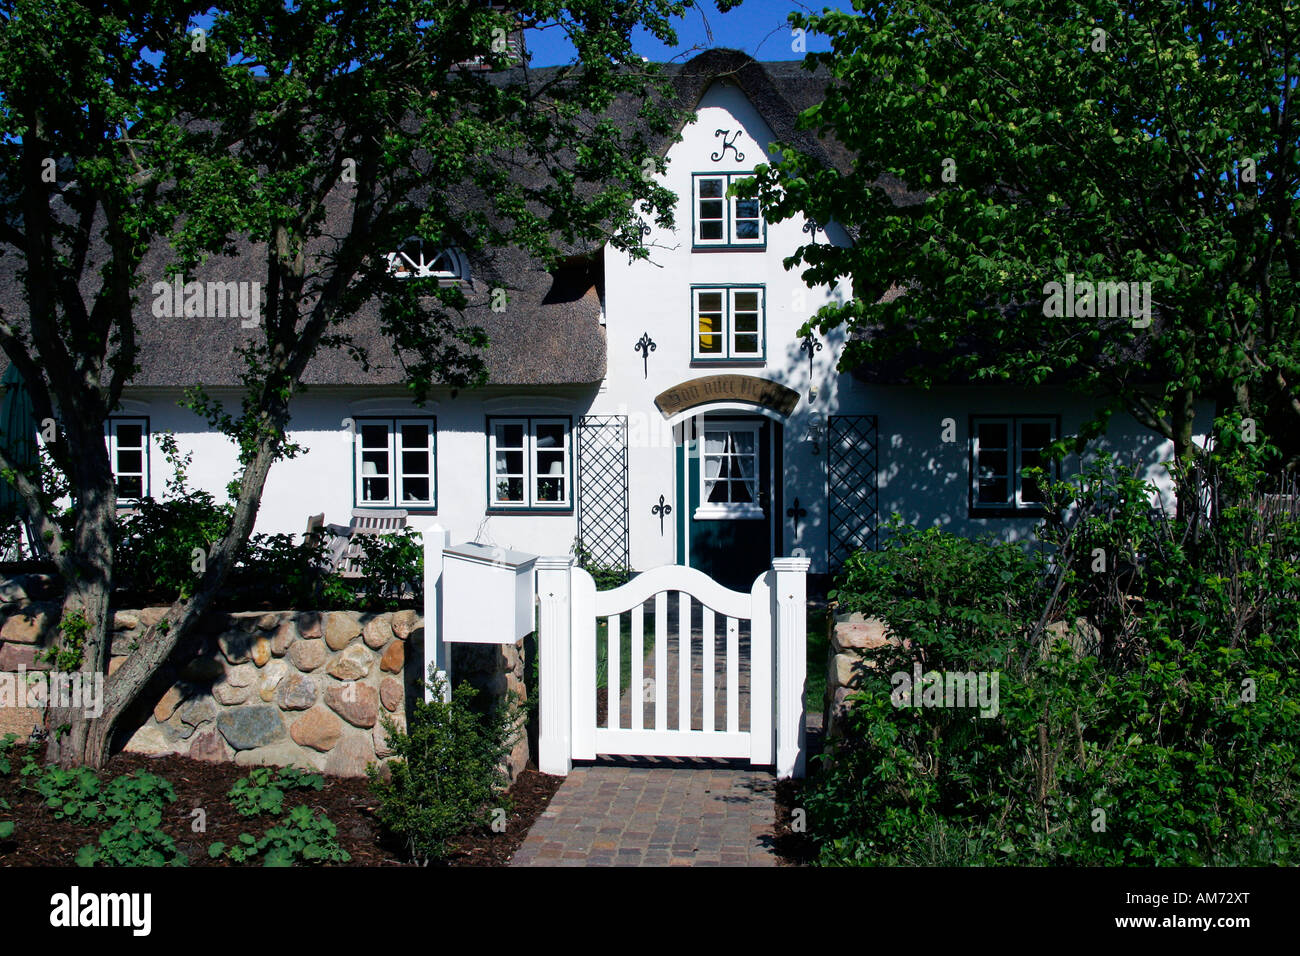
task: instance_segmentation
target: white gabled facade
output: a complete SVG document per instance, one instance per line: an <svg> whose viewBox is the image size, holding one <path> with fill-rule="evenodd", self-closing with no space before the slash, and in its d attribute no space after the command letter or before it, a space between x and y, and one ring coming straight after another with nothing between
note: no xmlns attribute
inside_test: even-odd
<svg viewBox="0 0 1300 956"><path fill-rule="evenodd" d="M872 503L882 524L895 511L908 522L1013 539L1028 537L1038 517L1015 502L1033 495L1013 474L1045 434L1071 433L1091 415L1091 403L1064 392L985 387L921 389L868 385L836 370L844 333L818 337L811 359L796 331L822 304L850 293L849 287L809 289L781 262L810 238L803 221L755 224L751 210L714 197L719 179L770 161L771 128L736 84L717 79L702 95L696 119L669 150L663 182L679 196L676 230L650 229L650 261L636 261L608 247L603 254L607 373L604 383L549 388L496 386L474 391L438 390L425 408L415 408L398 389L316 387L295 401L291 438L307 451L272 468L258 520L258 531L300 533L313 513L343 525L374 489L396 492L400 464L409 467L401 485L423 494L422 476L430 470L426 502L409 505L408 523L420 529L440 522L456 541L475 540L539 554L567 554L583 521L588 531L603 521L620 540L622 477L594 472L597 456L585 457L587 484L578 487L578 448L584 418L626 420L626 557L634 570L685 561L738 588L779 556L805 553L815 574L833 570L835 550L873 527ZM221 496L236 467L234 448L190 413L176 407L177 391L134 388L123 405L122 418L147 421L149 492L160 497L170 472L156 444L161 431L175 431L182 450L192 452L191 483ZM1116 417L1104 443L1168 488L1161 464L1171 449L1134 422ZM833 222L815 234L818 242L849 242ZM123 434L123 474L132 463L130 427ZM977 458L986 483L972 488L972 464ZM833 455L828 454L829 427L843 436ZM428 423L429 446L422 460L420 423ZM1007 507L980 506L981 495ZM493 501L497 490L514 502Z"/></svg>

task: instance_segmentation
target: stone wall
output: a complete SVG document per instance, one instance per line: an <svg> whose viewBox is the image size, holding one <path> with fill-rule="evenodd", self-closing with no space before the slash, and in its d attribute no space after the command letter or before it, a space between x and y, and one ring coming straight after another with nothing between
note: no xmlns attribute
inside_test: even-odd
<svg viewBox="0 0 1300 956"><path fill-rule="evenodd" d="M161 670L120 723L117 743L127 751L154 755L179 754L206 761L231 761L241 765L290 765L345 776L363 776L367 764L391 756L381 718L386 715L404 729L412 700L422 693L424 628L421 616L413 609L381 614L352 611L302 612L291 610L210 615ZM47 670L40 653L56 637L60 603L52 581L40 575L0 581L0 672ZM457 645L452 672L486 691L488 700L502 700L508 692L526 700L523 641L516 645ZM115 611L109 673L121 665L140 635L166 613L161 607ZM43 723L43 708L0 705L0 733L13 732L24 738ZM529 762L528 738L523 736L509 759L511 779Z"/></svg>

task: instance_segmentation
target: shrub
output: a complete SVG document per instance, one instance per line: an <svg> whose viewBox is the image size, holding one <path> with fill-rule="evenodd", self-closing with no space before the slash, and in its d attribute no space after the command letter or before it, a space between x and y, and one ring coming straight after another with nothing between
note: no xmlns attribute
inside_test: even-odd
<svg viewBox="0 0 1300 956"><path fill-rule="evenodd" d="M120 524L114 567L115 587L133 594L164 597L169 601L177 595L187 597L192 593L201 575L193 569L196 550L206 557L215 542L225 534L233 509L228 505L218 505L212 495L203 491L184 491L179 497L164 501L148 498L142 499L133 513L125 517Z"/></svg>
<svg viewBox="0 0 1300 956"><path fill-rule="evenodd" d="M1102 459L1061 494L1062 511L1042 530L1053 556L1042 564L991 549L973 563L983 546L952 540L941 532L904 533L879 554L858 554L841 584L841 603L880 615L914 644L876 652L877 668L865 670L842 740L807 794L810 831L826 864L1230 865L1293 864L1300 839L1300 789L1294 755L1300 746L1300 688L1293 643L1300 632L1300 524L1286 517L1266 518L1250 489L1261 487L1257 460L1217 453L1202 463L1200 477L1218 503L1211 515L1192 507L1174 519L1148 506L1149 487ZM999 712L991 718L963 709L897 707L890 701L890 672L923 658L926 668L1000 671ZM1062 629L1045 629L1045 621L1078 619L1077 629L1101 628L1096 647L1072 646ZM1094 570L1094 547L1110 557L1103 570ZM1041 571L1049 575L1035 598L1029 585Z"/></svg>
<svg viewBox="0 0 1300 956"><path fill-rule="evenodd" d="M185 865L187 861L179 852L172 837L160 829L165 808L176 799L174 790L168 781L149 773L132 773L115 778L104 790L101 816L111 824L100 836L97 844L81 847L76 858L77 865L142 866Z"/></svg>
<svg viewBox="0 0 1300 956"><path fill-rule="evenodd" d="M431 701L415 700L408 731L402 733L387 715L382 719L394 757L387 765L388 779L373 765L367 768L370 785L380 802L378 819L403 841L412 859L423 864L446 857L449 839L481 821L507 781L503 763L520 731L519 713L513 701L480 715L471 706L477 691L467 683L458 684L448 701L443 701L444 683L431 674Z"/></svg>
<svg viewBox="0 0 1300 956"><path fill-rule="evenodd" d="M397 532L379 535L358 535L353 539L359 542L361 554L358 564L363 578L367 604L373 610L395 610L404 597L419 602L423 597L423 538L414 528L406 527Z"/></svg>

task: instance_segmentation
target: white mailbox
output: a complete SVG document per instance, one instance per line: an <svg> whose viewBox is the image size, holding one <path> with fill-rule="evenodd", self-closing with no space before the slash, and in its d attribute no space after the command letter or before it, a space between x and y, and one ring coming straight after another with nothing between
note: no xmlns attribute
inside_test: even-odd
<svg viewBox="0 0 1300 956"><path fill-rule="evenodd" d="M536 555L474 543L465 543L444 549L442 601L443 605L443 642L511 644L533 631L535 595L534 570Z"/></svg>

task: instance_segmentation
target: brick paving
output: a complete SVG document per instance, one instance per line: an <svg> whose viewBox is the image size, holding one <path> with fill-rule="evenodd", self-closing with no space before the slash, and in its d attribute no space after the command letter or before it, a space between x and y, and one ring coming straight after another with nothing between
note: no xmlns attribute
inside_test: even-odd
<svg viewBox="0 0 1300 956"><path fill-rule="evenodd" d="M574 767L511 861L514 866L774 866L778 862L772 847L775 819L775 774L749 768L741 762L683 758L641 757ZM657 673L655 650L647 649L640 683L633 677L620 689L618 726L630 728L632 707L641 706L646 730L656 728L654 699L666 686L664 730L679 729L680 641L676 603L670 609L670 630L662 675ZM691 730L703 729L703 635L698 604L691 620L689 684ZM714 730L727 729L726 629L720 616L714 634ZM749 624L744 621L736 638L740 661L737 676L738 730L749 730ZM597 716L598 726L609 726L602 693Z"/></svg>
<svg viewBox="0 0 1300 956"><path fill-rule="evenodd" d="M648 758L574 767L511 861L514 866L775 866L778 860L771 846L775 819L775 777L771 772L726 766L722 762L669 758Z"/></svg>

